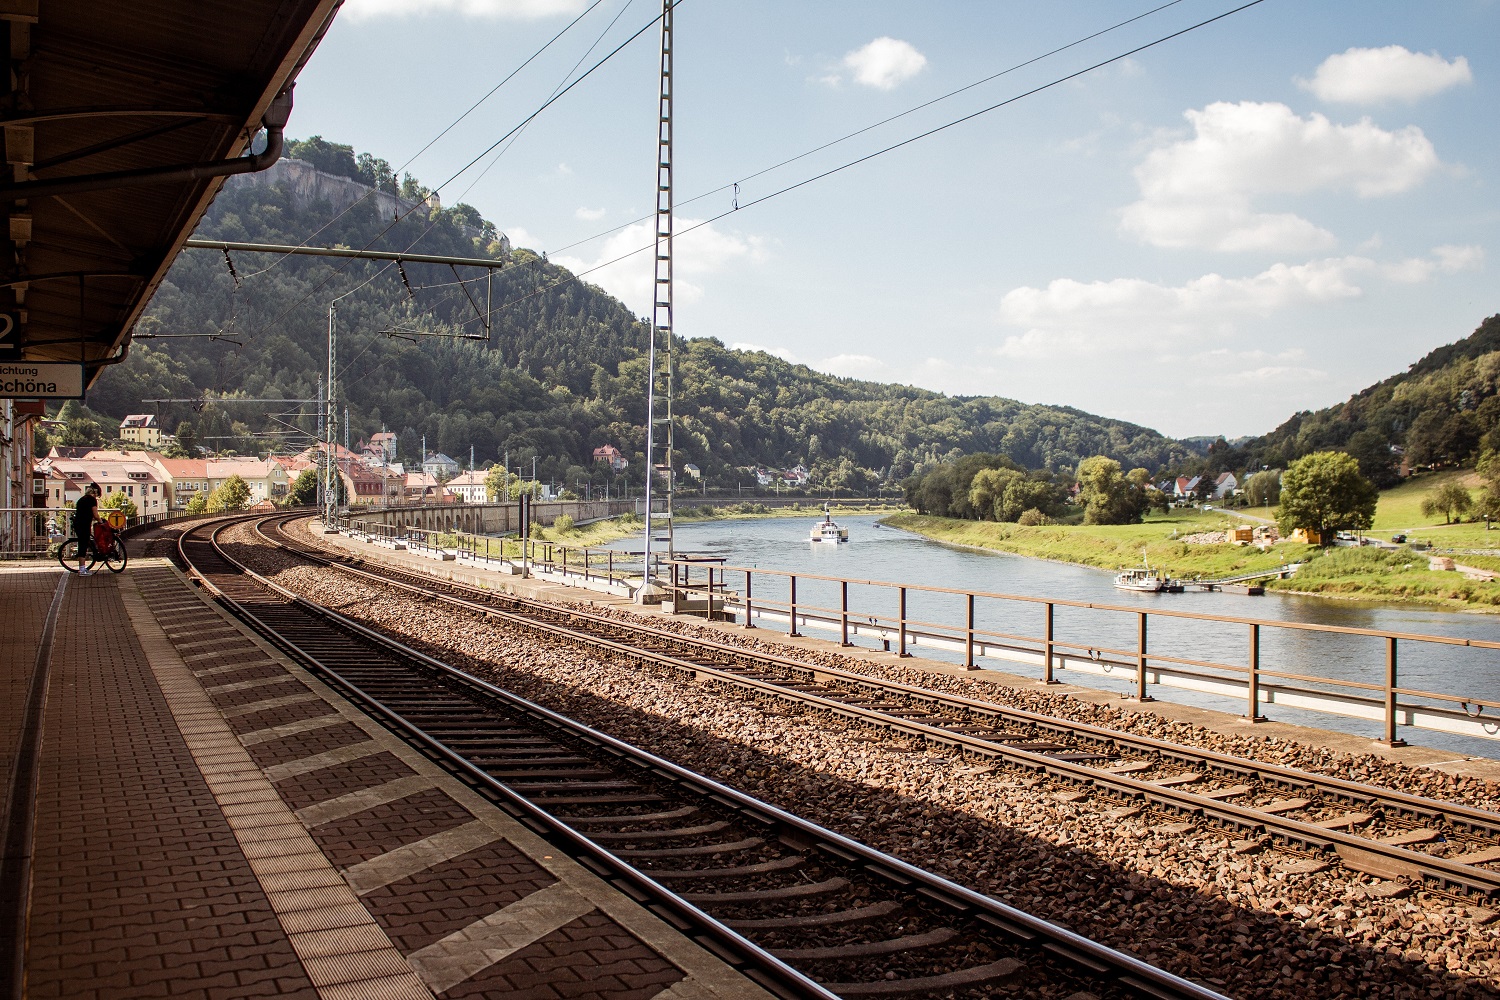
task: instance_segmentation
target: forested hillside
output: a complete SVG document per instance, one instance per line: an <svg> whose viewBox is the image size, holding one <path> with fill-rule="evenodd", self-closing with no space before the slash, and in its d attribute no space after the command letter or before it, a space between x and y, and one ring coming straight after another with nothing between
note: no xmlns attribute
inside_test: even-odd
<svg viewBox="0 0 1500 1000"><path fill-rule="evenodd" d="M1237 447L1215 446L1204 463L1213 471L1286 467L1291 461L1313 451L1333 449L1345 452L1358 459L1362 473L1381 487L1393 485L1403 456L1410 467L1471 463L1484 449L1500 449L1500 314L1486 318L1470 336L1434 350L1400 374L1369 387L1337 406L1297 414L1269 433L1240 443Z"/></svg>
<svg viewBox="0 0 1500 1000"><path fill-rule="evenodd" d="M561 479L586 476L593 448L612 443L632 458L631 476L642 469L646 328L621 302L525 249L510 250L471 206L418 207L388 229L369 200L339 215L326 203L303 204L286 188L240 183L226 185L197 233L205 238L284 244L308 242L506 259L490 289L482 278L459 287L451 270L433 265L391 266L317 258L183 251L137 332L181 335L219 332L223 339L137 340L127 362L109 370L89 394L88 407L113 419L142 409L141 399L233 394L249 399L311 399L325 366L329 301L338 294L340 402L347 403L353 442L383 428L399 432L402 457L415 459L424 434L429 447L466 460L472 446L478 463L497 461L508 450L513 465L536 456L541 474ZM1002 454L1032 469L1071 470L1086 456L1105 453L1127 466L1156 468L1188 457L1186 447L1145 428L1072 410L997 398L954 398L919 389L836 378L765 354L731 350L712 338L683 343L678 366L679 462L695 462L713 484L733 486L736 467L809 465L815 484L857 489L899 480L923 465L975 451ZM295 425L316 431L312 405L300 419L273 403L156 406L168 431L189 420L203 445L264 452L275 438L253 436ZM318 167L416 202L429 193L409 175L398 182L383 161L319 140L290 146ZM493 327L487 340L454 339L456 335L484 336L481 315L493 294ZM448 336L388 337L394 329Z"/></svg>

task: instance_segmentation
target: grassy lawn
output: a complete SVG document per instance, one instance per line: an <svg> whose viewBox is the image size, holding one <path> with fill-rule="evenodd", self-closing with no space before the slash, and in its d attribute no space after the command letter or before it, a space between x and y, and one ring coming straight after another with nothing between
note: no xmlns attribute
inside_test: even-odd
<svg viewBox="0 0 1500 1000"><path fill-rule="evenodd" d="M1169 515L1153 514L1143 524L1108 526L1055 526L1033 527L902 514L884 518L881 523L949 543L980 547L1111 570L1140 565L1143 548L1150 563L1177 578L1219 578L1302 561L1303 566L1291 579L1266 581L1267 588L1346 599L1413 602L1456 610L1500 610L1500 582L1471 581L1458 572L1430 572L1426 555L1406 550L1382 550L1374 547L1321 549L1287 542L1279 543L1263 553L1254 548L1219 544L1184 543L1180 536L1220 529L1240 521L1218 511L1174 510ZM1457 561L1480 568L1500 568L1500 557L1464 556Z"/></svg>
<svg viewBox="0 0 1500 1000"><path fill-rule="evenodd" d="M1471 610L1500 610L1500 582L1473 581L1456 572L1429 571L1426 557L1420 553L1364 547L1327 549L1310 561L1291 579L1268 583L1269 588L1350 599L1395 600Z"/></svg>
<svg viewBox="0 0 1500 1000"><path fill-rule="evenodd" d="M1423 499L1440 486L1456 481L1467 488L1477 497L1479 482L1478 475L1469 470L1447 470L1438 472L1415 475L1398 486L1381 492L1372 530L1379 531L1413 530L1444 527L1442 516L1428 517L1421 513L1420 506ZM1483 534L1483 525L1479 524L1479 532Z"/></svg>
<svg viewBox="0 0 1500 1000"><path fill-rule="evenodd" d="M943 541L1112 570L1141 565L1143 548L1150 564L1180 578L1208 577L1214 578L1276 567L1303 559L1310 547L1282 542L1264 553L1253 547L1222 544L1192 544L1181 541L1180 536L1218 530L1244 522L1218 511L1175 509L1167 514L1153 513L1142 524L1101 526L1045 526L1027 527L1008 523L978 522L902 514L882 519L882 523Z"/></svg>

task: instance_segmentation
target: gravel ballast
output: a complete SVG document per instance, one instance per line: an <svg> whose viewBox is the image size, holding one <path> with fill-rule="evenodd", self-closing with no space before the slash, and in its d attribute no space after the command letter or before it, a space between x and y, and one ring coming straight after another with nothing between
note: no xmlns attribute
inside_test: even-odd
<svg viewBox="0 0 1500 1000"><path fill-rule="evenodd" d="M274 549L257 546L247 527L227 533L247 561L281 585L371 624L532 700L911 862L1236 997L1500 997L1500 925L1487 909L1333 867L1311 872L1303 857L1243 841L1166 813L1076 794L1079 787L1024 770L966 757L726 687L685 681L680 675L610 660L576 646L306 564ZM1238 737L1043 692L1023 691L905 667L877 665L835 653L811 653L747 635L729 636L685 622L656 620L653 624L845 669L1109 727L1494 809L1500 796L1493 784L1275 740Z"/></svg>

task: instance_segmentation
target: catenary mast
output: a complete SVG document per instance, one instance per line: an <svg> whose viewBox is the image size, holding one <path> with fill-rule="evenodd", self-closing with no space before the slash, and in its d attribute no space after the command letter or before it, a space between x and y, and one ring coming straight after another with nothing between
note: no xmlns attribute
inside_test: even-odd
<svg viewBox="0 0 1500 1000"><path fill-rule="evenodd" d="M673 257L672 116L673 83L672 74L672 23L674 0L663 0L661 39L653 298L652 319L648 357L648 410L646 460L644 578L637 600L643 603L659 600L663 591L650 575L654 541L665 541L668 559L674 557L673 514L674 472L673 369ZM655 512L655 477L659 470L663 477L662 496L664 511ZM663 428L663 461L656 462L657 428ZM659 538L655 535L657 521L665 523L665 534Z"/></svg>

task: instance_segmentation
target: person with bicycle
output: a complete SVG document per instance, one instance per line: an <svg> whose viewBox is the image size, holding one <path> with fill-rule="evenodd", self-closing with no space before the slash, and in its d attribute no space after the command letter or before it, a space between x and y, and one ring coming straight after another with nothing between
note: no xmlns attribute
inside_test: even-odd
<svg viewBox="0 0 1500 1000"><path fill-rule="evenodd" d="M97 517L98 508L102 491L98 484L90 483L75 505L72 527L78 543L78 572L80 576L88 576L92 573L88 567L88 558L92 543L93 524Z"/></svg>

